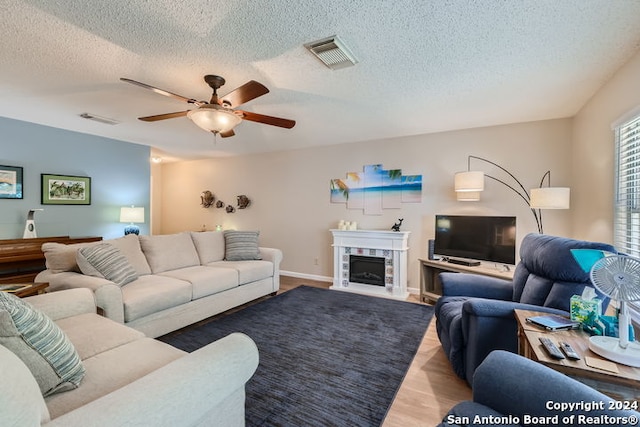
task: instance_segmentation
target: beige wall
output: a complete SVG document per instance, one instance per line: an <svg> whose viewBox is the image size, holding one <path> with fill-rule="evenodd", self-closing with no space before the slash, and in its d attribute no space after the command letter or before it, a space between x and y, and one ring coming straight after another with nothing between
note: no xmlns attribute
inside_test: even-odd
<svg viewBox="0 0 640 427"><path fill-rule="evenodd" d="M611 125L632 110L637 109L640 104L640 53L638 53L609 80L582 109L574 118L572 161L572 205L573 223L572 234L578 238L613 243L613 235L614 157L614 135Z"/></svg>
<svg viewBox="0 0 640 427"><path fill-rule="evenodd" d="M518 241L527 233L537 231L533 217L524 202L504 186L488 180L481 202L456 202L453 190L453 173L466 169L468 154L487 158L507 168L528 188L537 187L544 172L551 169L553 185L570 186L571 172L567 161L570 157L572 122L569 118L450 132L229 158L181 162L162 165L162 173L157 175L161 184L161 212L155 211L155 226L160 220L162 234L187 230L214 229L217 223L226 228L261 230L261 245L281 248L285 254L281 270L311 277L331 277L333 272L330 228L335 228L340 219L357 222L362 229L389 229L398 218L404 218L402 230L411 232L409 259L409 288L419 288L419 257L426 257L427 240L434 237L434 215L438 213L513 215L518 217ZM364 215L361 210L348 210L344 204L331 204L329 196L329 183L331 178L344 178L347 172L359 171L367 164L383 164L384 168L402 169L404 174L423 174L423 203L403 204L402 209L387 209L380 216ZM200 192L209 190L226 203L235 203L236 195L245 194L253 201L248 209L231 214L215 208L205 209L200 206ZM551 234L567 235L570 230L570 211L548 211L544 213L545 231ZM482 170L498 177L507 178L485 164L473 162L472 169Z"/></svg>
<svg viewBox="0 0 640 427"><path fill-rule="evenodd" d="M162 224L161 219L162 203L163 198L162 195L162 165L152 161L150 170L151 176L151 199L150 201L151 209L150 221L151 235L162 234Z"/></svg>

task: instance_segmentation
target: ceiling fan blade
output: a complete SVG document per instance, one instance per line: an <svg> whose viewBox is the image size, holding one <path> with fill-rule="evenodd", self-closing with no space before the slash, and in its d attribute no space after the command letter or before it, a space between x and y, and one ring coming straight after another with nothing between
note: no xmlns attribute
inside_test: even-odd
<svg viewBox="0 0 640 427"><path fill-rule="evenodd" d="M229 104L230 107L236 107L241 105L258 97L269 93L269 89L260 83L252 80L237 88L228 94L221 98L219 102L220 104L224 103Z"/></svg>
<svg viewBox="0 0 640 427"><path fill-rule="evenodd" d="M224 138L230 137L235 135L235 133L233 129L232 129L227 132L220 133L220 135L223 139Z"/></svg>
<svg viewBox="0 0 640 427"><path fill-rule="evenodd" d="M169 119L174 118L186 116L189 111L190 110L186 111L183 111L179 112L169 113L157 115L142 117L138 119L144 121L149 122L153 122L161 120Z"/></svg>
<svg viewBox="0 0 640 427"><path fill-rule="evenodd" d="M295 121L276 117L258 114L256 113L238 110L234 111L241 116L245 120L286 128L290 129L294 127L296 123Z"/></svg>
<svg viewBox="0 0 640 427"><path fill-rule="evenodd" d="M151 86L147 84L126 78L120 78L120 80L129 83L133 84L152 91L159 94L173 98L186 103L195 104L199 106L204 103L191 98L184 97L180 95L161 89Z"/></svg>

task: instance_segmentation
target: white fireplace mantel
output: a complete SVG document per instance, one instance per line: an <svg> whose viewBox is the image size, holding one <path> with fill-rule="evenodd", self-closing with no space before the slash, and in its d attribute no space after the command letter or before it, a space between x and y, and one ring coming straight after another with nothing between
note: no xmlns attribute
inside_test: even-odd
<svg viewBox="0 0 640 427"><path fill-rule="evenodd" d="M410 232L398 232L383 230L342 230L332 229L334 254L334 277L332 289L363 293L400 299L406 299L408 295L407 286L407 267L408 239ZM350 282L349 277L349 257L351 255L384 257L386 265L385 281L387 285L381 286Z"/></svg>

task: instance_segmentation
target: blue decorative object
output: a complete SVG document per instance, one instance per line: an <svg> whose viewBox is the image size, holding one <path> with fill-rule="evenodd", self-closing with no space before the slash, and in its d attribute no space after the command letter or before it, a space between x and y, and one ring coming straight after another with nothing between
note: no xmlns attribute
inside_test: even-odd
<svg viewBox="0 0 640 427"><path fill-rule="evenodd" d="M584 272L589 273L594 264L600 259L605 256L605 251L594 249L570 249L571 253L574 258L578 264Z"/></svg>
<svg viewBox="0 0 640 427"><path fill-rule="evenodd" d="M131 225L126 226L124 230L124 235L133 234L139 235L140 230L138 226L134 224L129 224Z"/></svg>

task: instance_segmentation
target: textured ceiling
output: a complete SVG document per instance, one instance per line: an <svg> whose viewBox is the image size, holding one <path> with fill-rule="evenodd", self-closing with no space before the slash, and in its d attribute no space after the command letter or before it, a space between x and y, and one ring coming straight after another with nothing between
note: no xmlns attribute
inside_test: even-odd
<svg viewBox="0 0 640 427"><path fill-rule="evenodd" d="M365 0L0 0L0 63L0 116L148 145L177 158L195 158L301 148L316 145L344 143L465 128L572 116L640 47L640 0L485 0L481 1ZM139 122L136 117L186 110L190 106L118 80L127 77L198 100L208 100L212 91L201 79L206 74L219 74L227 80L220 92L221 96L252 79L265 84L272 92L243 105L241 109L297 120L297 126L290 130L245 121L236 128L236 137L216 140L185 117L152 123ZM333 71L321 64L302 45L337 33L360 61L354 67ZM79 118L84 111L121 122L113 126Z"/></svg>

